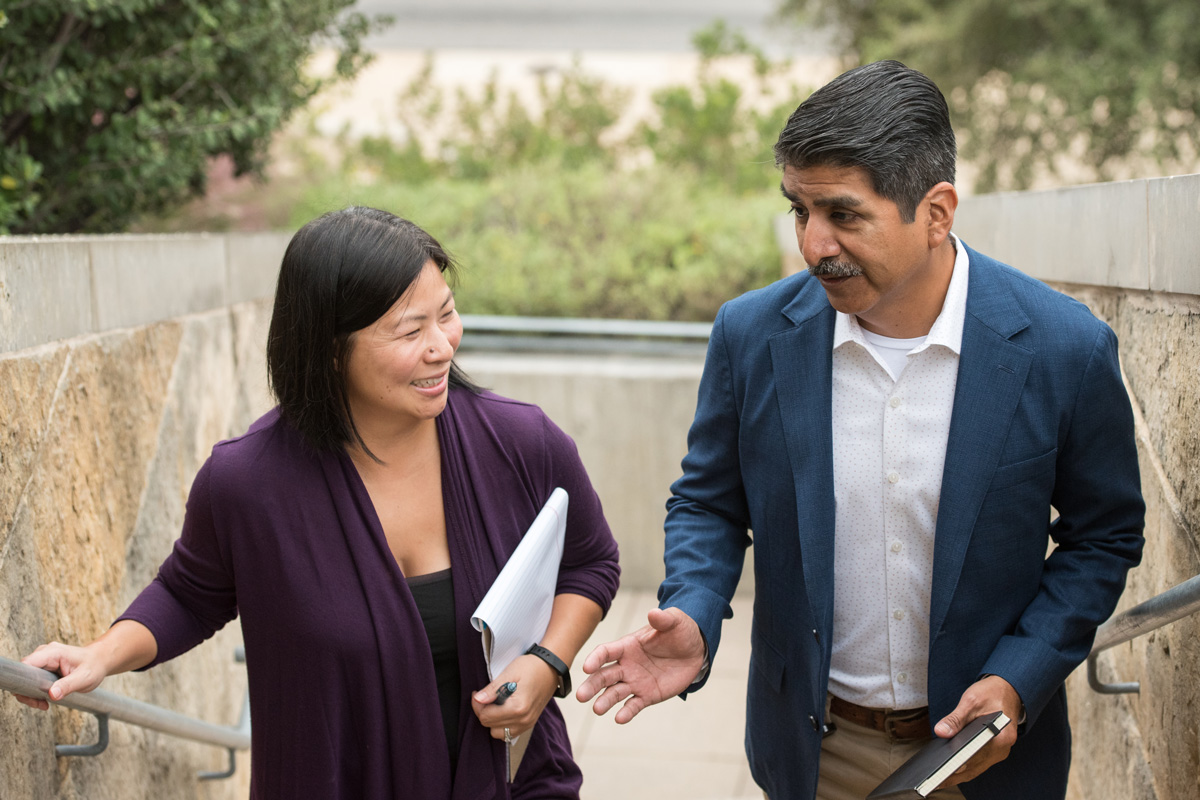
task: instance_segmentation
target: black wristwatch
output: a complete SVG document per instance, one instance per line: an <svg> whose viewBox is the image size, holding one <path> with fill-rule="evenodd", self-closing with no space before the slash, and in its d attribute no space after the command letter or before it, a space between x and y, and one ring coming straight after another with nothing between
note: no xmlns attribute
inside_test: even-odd
<svg viewBox="0 0 1200 800"><path fill-rule="evenodd" d="M558 675L558 686L555 692L554 697L565 698L571 689L571 680L568 666L550 650L538 644L532 644L525 654L537 656L547 663Z"/></svg>

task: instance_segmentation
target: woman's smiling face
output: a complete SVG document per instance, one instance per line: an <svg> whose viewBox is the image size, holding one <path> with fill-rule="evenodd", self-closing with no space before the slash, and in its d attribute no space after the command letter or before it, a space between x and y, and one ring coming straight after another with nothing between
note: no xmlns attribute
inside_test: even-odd
<svg viewBox="0 0 1200 800"><path fill-rule="evenodd" d="M388 426L436 418L445 407L448 394L450 364L461 340L462 324L455 308L454 296L441 272L430 260L424 266L420 275L390 309L373 324L353 333L345 376L347 396L352 416L357 427Z"/></svg>

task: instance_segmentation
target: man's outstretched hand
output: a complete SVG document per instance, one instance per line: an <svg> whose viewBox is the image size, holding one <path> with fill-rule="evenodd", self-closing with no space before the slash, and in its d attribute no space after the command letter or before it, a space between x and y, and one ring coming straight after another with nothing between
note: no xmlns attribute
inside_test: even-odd
<svg viewBox="0 0 1200 800"><path fill-rule="evenodd" d="M581 668L590 676L577 688L576 697L581 702L587 702L599 694L593 705L594 712L600 716L622 701L626 701L614 716L618 724L628 723L644 708L680 694L694 681L704 664L706 653L704 640L697 625L687 614L676 608L650 610L648 614L648 625L615 641L600 645L587 656Z"/></svg>

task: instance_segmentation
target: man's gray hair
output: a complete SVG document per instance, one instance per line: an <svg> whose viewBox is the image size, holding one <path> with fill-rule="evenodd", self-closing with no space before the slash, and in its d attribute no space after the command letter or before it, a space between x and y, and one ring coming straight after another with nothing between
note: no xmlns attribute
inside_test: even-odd
<svg viewBox="0 0 1200 800"><path fill-rule="evenodd" d="M815 166L856 167L865 170L875 192L897 204L904 222L913 222L917 206L930 188L942 181L955 182L956 144L944 95L928 77L896 61L879 61L847 71L812 94L791 114L774 147L776 166L803 169Z"/></svg>

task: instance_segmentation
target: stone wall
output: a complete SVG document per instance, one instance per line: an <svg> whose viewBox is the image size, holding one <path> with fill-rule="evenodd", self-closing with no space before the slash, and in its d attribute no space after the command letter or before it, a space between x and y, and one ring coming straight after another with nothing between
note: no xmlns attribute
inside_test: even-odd
<svg viewBox="0 0 1200 800"><path fill-rule="evenodd" d="M190 482L214 442L244 429L268 404L262 363L269 302L285 236L87 237L0 240L0 594L0 655L16 660L45 640L85 643L103 631L155 573L178 532ZM94 758L55 758L54 744L94 742L97 726L92 716L61 708L40 714L5 696L0 699L0 731L8 747L0 748L0 798L245 798L249 771L241 769L232 781L198 782L197 771L224 769L226 752L112 721L109 750ZM142 675L123 675L106 682L106 689L218 724L236 724L245 687L244 670L232 657L241 635L233 624L194 652ZM262 271L251 268L257 261L273 265Z"/></svg>
<svg viewBox="0 0 1200 800"><path fill-rule="evenodd" d="M1200 175L1098 185L1043 192L1005 194L968 198L960 207L955 229L969 245L1018 267L1084 302L1118 334L1123 368L1137 416L1142 485L1147 507L1144 563L1132 572L1120 608L1134 606L1200 573L1200 224ZM1089 688L1083 666L1072 675L1068 685L1074 734L1071 797L1075 800L1195 800L1200 794L1200 615L1193 615L1100 655L1099 676L1107 682L1141 681L1139 695L1099 695Z"/></svg>

